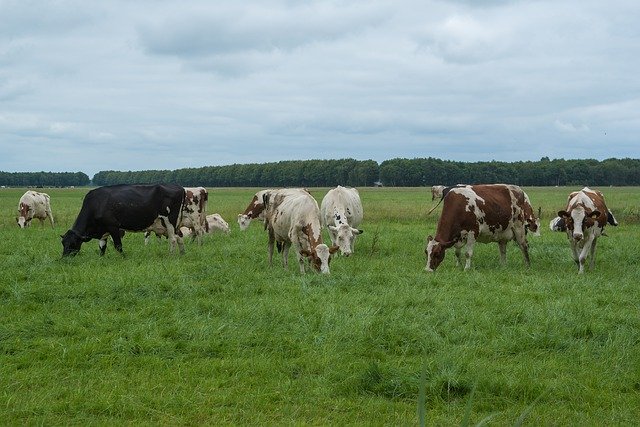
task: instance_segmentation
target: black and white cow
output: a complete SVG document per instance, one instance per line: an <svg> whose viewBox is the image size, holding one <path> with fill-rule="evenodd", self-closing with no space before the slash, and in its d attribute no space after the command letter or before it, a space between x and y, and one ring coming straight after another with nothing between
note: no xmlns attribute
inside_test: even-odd
<svg viewBox="0 0 640 427"><path fill-rule="evenodd" d="M111 236L117 251L122 252L122 245L121 238L123 230L137 232L142 232L150 230L164 229L172 252L178 244L181 253L184 253L184 246L178 227L186 192L182 186L167 184L158 184L156 185L118 185L99 187L88 192L85 197L80 211L74 225L62 236L63 256L74 255L79 251L83 242L87 242L93 239L99 239L100 252L102 256L106 249L107 237Z"/></svg>

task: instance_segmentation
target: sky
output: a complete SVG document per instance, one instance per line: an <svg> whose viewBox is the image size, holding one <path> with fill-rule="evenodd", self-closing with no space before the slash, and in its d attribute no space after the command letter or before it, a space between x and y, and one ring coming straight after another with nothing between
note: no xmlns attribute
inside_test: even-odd
<svg viewBox="0 0 640 427"><path fill-rule="evenodd" d="M84 172L91 178L97 171L167 169L288 160L354 158L358 160L427 157L463 161L564 159L640 158L640 2L636 0L421 0L355 1L249 0L182 1L0 0L0 171Z"/></svg>

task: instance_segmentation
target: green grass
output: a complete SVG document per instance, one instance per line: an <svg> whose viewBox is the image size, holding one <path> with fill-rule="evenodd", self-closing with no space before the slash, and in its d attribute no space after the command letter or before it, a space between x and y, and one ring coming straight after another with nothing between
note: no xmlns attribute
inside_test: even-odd
<svg viewBox="0 0 640 427"><path fill-rule="evenodd" d="M417 425L422 418L427 425L477 424L488 417L491 425L540 425L635 425L640 417L640 274L638 259L640 188L602 188L621 226L608 228L609 237L600 239L595 270L578 277L565 235L548 231L548 221L564 205L569 188L526 188L534 206L543 208L542 237L529 237L532 265L528 270L516 245L509 245L506 266L500 266L497 245L477 245L471 271L456 269L452 252L434 274L425 273L424 244L426 234L434 234L439 209L427 217L432 202L425 188L361 189L365 212L364 231L351 258L334 258L329 277L314 274L300 275L292 253L288 272L280 267L280 255L273 269L267 267L266 235L258 222L242 233L234 222L257 189L210 189L209 212L218 212L231 224L232 234L209 236L202 247L187 242L185 255L169 254L166 240L145 247L141 234L126 234L123 257L110 245L105 256L99 258L96 240L84 245L76 258L61 260L60 236L73 224L86 189L50 189L56 229L35 222L30 229L18 230L14 217L22 189L3 189L0 196L0 421L10 425L36 424L299 425ZM319 202L328 189L311 189Z"/></svg>

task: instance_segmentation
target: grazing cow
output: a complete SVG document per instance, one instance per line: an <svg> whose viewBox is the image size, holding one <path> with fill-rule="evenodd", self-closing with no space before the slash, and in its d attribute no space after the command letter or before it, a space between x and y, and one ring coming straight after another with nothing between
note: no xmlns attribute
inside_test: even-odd
<svg viewBox="0 0 640 427"><path fill-rule="evenodd" d="M263 219L263 212L265 208L263 202L264 195L272 195L276 193L289 194L296 194L301 192L309 194L306 189L294 188L288 189L267 189L259 191L254 195L251 201L243 213L239 214L237 221L242 232L247 229L253 219Z"/></svg>
<svg viewBox="0 0 640 427"><path fill-rule="evenodd" d="M431 187L432 201L436 199L436 198L441 199L443 196L443 192L446 187L447 186L441 185L435 185Z"/></svg>
<svg viewBox="0 0 640 427"><path fill-rule="evenodd" d="M340 250L343 255L348 256L353 252L355 237L363 232L363 231L356 228L361 222L363 218L363 209L358 190L354 188L346 188L338 185L337 187L329 191L322 200L320 209L322 225L328 228L332 244L339 246Z"/></svg>
<svg viewBox="0 0 640 427"><path fill-rule="evenodd" d="M557 216L550 221L549 228L553 231L561 231L563 232L567 230L564 218ZM613 226L618 226L619 224L611 211L608 208L606 212L607 216L607 223ZM567 200L567 204L580 192L576 191L569 194ZM600 193L599 191L595 191L596 193Z"/></svg>
<svg viewBox="0 0 640 427"><path fill-rule="evenodd" d="M228 224L219 214L215 213L206 216L207 226L206 233L213 233L219 231L229 234L230 229ZM184 237L191 235L192 230L186 227L180 227L181 231Z"/></svg>
<svg viewBox="0 0 640 427"><path fill-rule="evenodd" d="M461 264L461 249L465 247L466 262L464 269L469 270L475 242L487 243L498 242L502 264L506 261L506 245L511 240L515 240L523 253L526 266L530 264L526 235L528 230L536 234L539 234L539 220L535 216L528 197L520 187L514 185L492 184L490 185L471 185L454 187L445 195L443 209L438 224L435 238L428 236L425 252L427 258L426 271L434 271L444 258L446 249L455 246L456 264Z"/></svg>
<svg viewBox="0 0 640 427"><path fill-rule="evenodd" d="M82 206L74 225L62 236L63 256L74 255L79 251L83 242L87 242L93 239L99 239L100 255L104 254L106 249L107 237L111 236L116 250L122 253L122 230L137 232L150 230L160 233L165 233L170 243L171 252L178 245L181 253L184 253L184 247L178 226L185 199L185 191L183 187L176 185L159 185L117 185L101 187L89 191L84 198Z"/></svg>
<svg viewBox="0 0 640 427"><path fill-rule="evenodd" d="M594 269L595 263L596 245L598 237L604 234L604 227L608 222L617 226L617 222L606 206L603 194L599 191L595 191L585 187L581 190L570 194L566 209L558 212L558 217L562 220L562 225L556 224L557 229L565 229L571 246L573 258L579 268L578 273L582 275L587 257L590 257L590 268Z"/></svg>
<svg viewBox="0 0 640 427"><path fill-rule="evenodd" d="M313 269L325 274L330 272L329 266L331 255L339 249L335 246L329 247L323 243L320 220L320 212L316 200L309 194L305 192L291 193L276 193L266 193L263 198L265 226L269 232L268 250L270 267L272 262L274 242L278 244L278 250L282 249L283 255L283 266L287 269L288 261L288 253L290 246L294 247L299 263L301 273L305 273L305 258L308 258Z"/></svg>
<svg viewBox="0 0 640 427"><path fill-rule="evenodd" d="M207 231L206 211L208 198L208 191L203 187L185 187L185 200L182 207L182 211L181 220L179 224L179 229L186 228L190 230L188 234L191 235L193 240L197 240L199 244L202 244L202 237ZM149 230L144 233L145 241L145 245L148 244L151 231L155 232L158 238L167 235L166 231L160 223L154 230Z"/></svg>
<svg viewBox="0 0 640 427"><path fill-rule="evenodd" d="M54 227L54 221L50 205L50 196L47 194L29 190L30 191L25 192L20 199L18 207L18 218L16 218L17 223L20 228L25 228L29 226L32 219L36 218L40 221L41 225L44 225L44 219L49 218L52 228Z"/></svg>

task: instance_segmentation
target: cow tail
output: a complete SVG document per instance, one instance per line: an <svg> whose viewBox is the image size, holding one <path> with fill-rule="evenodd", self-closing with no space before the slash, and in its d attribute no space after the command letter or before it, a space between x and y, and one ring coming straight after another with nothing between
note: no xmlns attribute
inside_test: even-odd
<svg viewBox="0 0 640 427"><path fill-rule="evenodd" d="M440 204L444 198L444 195L433 208L431 208L427 214L427 216L431 214Z"/></svg>

